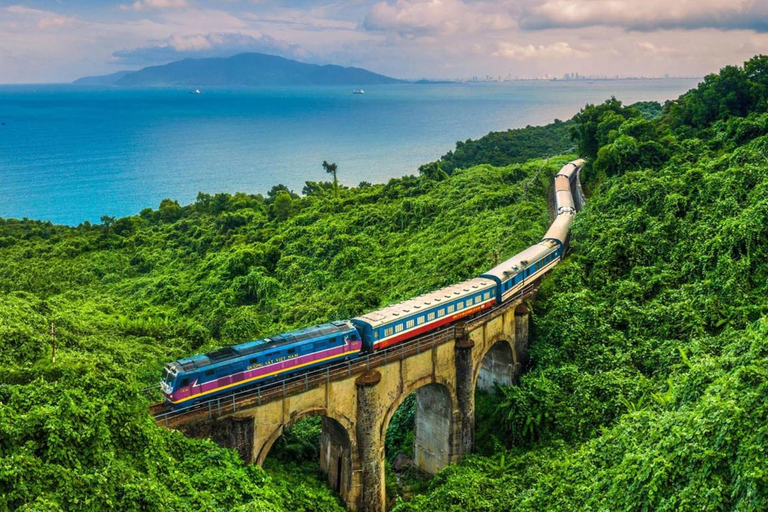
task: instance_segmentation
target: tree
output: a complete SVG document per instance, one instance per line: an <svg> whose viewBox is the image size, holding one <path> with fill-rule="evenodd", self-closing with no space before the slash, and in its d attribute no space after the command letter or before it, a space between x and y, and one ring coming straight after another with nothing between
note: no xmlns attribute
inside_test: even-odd
<svg viewBox="0 0 768 512"><path fill-rule="evenodd" d="M337 170L338 166L334 163L329 163L324 160L322 164L323 168L325 169L326 173L333 175L333 182L334 194L338 199L338 189Z"/></svg>
<svg viewBox="0 0 768 512"><path fill-rule="evenodd" d="M440 162L431 162L431 163L423 165L419 167L419 174L428 180L436 181L440 181L444 180L448 178L448 174L441 168Z"/></svg>
<svg viewBox="0 0 768 512"><path fill-rule="evenodd" d="M159 213L160 217L163 222L171 223L176 221L181 217L182 213L181 207L177 201L169 199L163 199L160 204L159 209Z"/></svg>
<svg viewBox="0 0 768 512"><path fill-rule="evenodd" d="M333 189L333 184L328 182L322 182L306 181L304 186L302 190L302 194L306 196L318 196L325 195L329 189Z"/></svg>
<svg viewBox="0 0 768 512"><path fill-rule="evenodd" d="M100 218L100 219L102 223L104 226L104 234L107 238L108 237L110 233L110 227L115 221L116 220L114 216L109 216L105 215Z"/></svg>
<svg viewBox="0 0 768 512"><path fill-rule="evenodd" d="M274 217L279 221L283 221L288 219L292 212L293 200L289 192L284 191L280 191L277 195L274 201L273 210Z"/></svg>

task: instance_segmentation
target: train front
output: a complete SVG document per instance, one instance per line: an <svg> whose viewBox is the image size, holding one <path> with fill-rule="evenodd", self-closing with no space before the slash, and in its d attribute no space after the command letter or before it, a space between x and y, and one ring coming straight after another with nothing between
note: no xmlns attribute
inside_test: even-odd
<svg viewBox="0 0 768 512"><path fill-rule="evenodd" d="M167 403L171 401L173 392L176 388L176 380L178 375L182 369L176 361L168 364L164 367L160 384L161 390L166 399Z"/></svg>

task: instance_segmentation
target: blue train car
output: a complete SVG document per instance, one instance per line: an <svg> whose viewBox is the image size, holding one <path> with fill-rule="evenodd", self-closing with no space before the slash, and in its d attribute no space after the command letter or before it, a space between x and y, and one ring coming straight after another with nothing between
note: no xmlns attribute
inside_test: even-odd
<svg viewBox="0 0 768 512"><path fill-rule="evenodd" d="M563 244L551 239L547 239L519 253L480 276L492 280L496 283L496 292L497 300L500 304L525 287L526 283L532 282L557 264L560 260L563 250Z"/></svg>
<svg viewBox="0 0 768 512"><path fill-rule="evenodd" d="M493 306L496 302L495 286L492 280L475 278L470 280L425 294L352 319L352 323L357 327L363 339L365 351L379 350L436 329L444 325L465 317L473 315Z"/></svg>
<svg viewBox="0 0 768 512"><path fill-rule="evenodd" d="M201 400L278 378L284 378L296 372L331 363L335 361L357 357L362 349L362 342L358 332L349 321L330 323L216 350L205 354L179 360L166 365L161 383L162 392L174 408L187 407Z"/></svg>

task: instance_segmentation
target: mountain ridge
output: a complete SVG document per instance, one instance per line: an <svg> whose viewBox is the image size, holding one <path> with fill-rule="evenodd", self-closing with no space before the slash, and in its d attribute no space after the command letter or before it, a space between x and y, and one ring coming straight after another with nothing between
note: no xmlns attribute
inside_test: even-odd
<svg viewBox="0 0 768 512"><path fill-rule="evenodd" d="M326 65L309 64L277 56L259 53L243 53L224 58L185 59L158 66L151 66L135 71L125 71L107 75L81 78L72 83L83 85L112 85L120 87L142 87L185 86L189 87L212 86L258 86L321 85L362 85L403 83L404 81L355 67L344 67L330 64Z"/></svg>

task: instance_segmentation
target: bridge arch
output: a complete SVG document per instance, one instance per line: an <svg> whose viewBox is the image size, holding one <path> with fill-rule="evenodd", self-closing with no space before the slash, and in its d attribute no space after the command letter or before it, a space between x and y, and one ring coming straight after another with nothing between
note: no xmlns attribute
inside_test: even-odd
<svg viewBox="0 0 768 512"><path fill-rule="evenodd" d="M417 380L404 388L386 411L381 426L380 435L382 440L386 439L386 434L394 414L411 393L416 393L416 409L415 413L413 463L423 471L434 474L452 462L455 456L453 447L456 435L454 431L457 427L455 412L457 405L456 391L454 383L442 378L436 378L430 375ZM385 447L383 442L381 458L383 464Z"/></svg>
<svg viewBox="0 0 768 512"><path fill-rule="evenodd" d="M516 370L518 363L515 351L515 342L500 334L489 341L485 347L484 351L478 354L477 363L474 370L472 390L478 388L489 391L493 391L497 384L504 385L512 385L516 375Z"/></svg>
<svg viewBox="0 0 768 512"><path fill-rule="evenodd" d="M329 411L325 408L309 408L304 410L292 413L288 421L280 424L272 430L258 450L255 460L255 464L262 465L275 443L283 434L285 429L305 419L318 416L322 418L322 427L320 439L320 467L327 476L327 484L339 493L343 500L348 501L352 486L354 453L356 449L356 439L354 435L354 422L346 416L335 411Z"/></svg>

